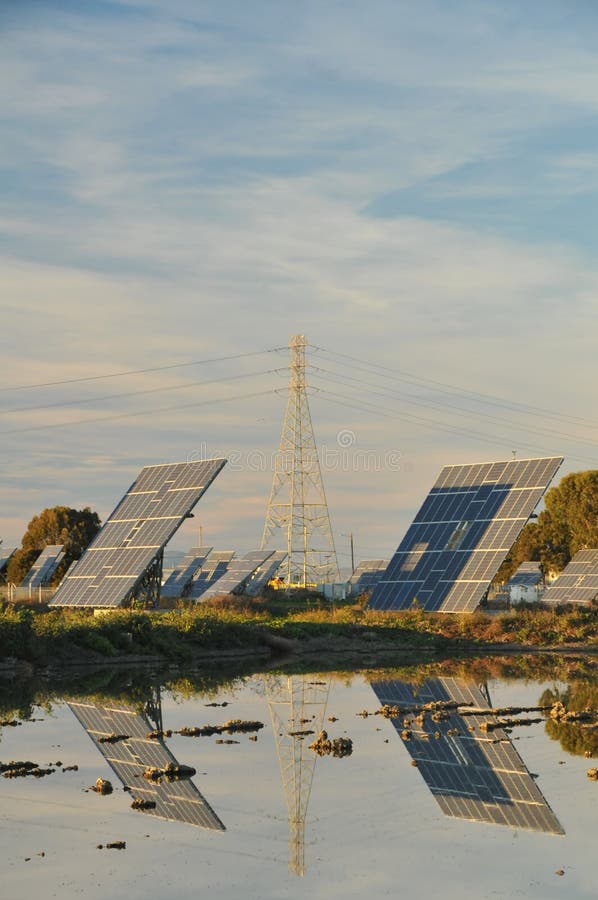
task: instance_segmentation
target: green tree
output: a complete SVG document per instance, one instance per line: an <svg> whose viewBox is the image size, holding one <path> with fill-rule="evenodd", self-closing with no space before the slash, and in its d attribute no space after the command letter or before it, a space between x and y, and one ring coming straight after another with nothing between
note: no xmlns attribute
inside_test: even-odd
<svg viewBox="0 0 598 900"><path fill-rule="evenodd" d="M64 556L51 582L58 583L73 560L77 560L100 529L100 517L88 507L78 510L61 505L44 510L30 521L21 543L21 548L16 551L8 565L7 580L16 584L20 583L41 551L48 545L62 544L64 548Z"/></svg>
<svg viewBox="0 0 598 900"><path fill-rule="evenodd" d="M579 549L598 548L598 469L566 475L558 485L547 492L545 499L545 508L539 515L537 520L525 526L510 553L508 559L501 567L494 580L500 582L508 579L523 561L536 560L541 562L546 572L560 572Z"/></svg>

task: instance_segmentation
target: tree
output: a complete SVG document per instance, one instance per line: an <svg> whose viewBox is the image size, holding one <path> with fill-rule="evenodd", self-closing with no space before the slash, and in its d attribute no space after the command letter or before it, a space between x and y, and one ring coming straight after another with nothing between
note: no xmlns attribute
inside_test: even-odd
<svg viewBox="0 0 598 900"><path fill-rule="evenodd" d="M547 492L545 499L545 509L540 513L536 522L526 525L512 549L507 560L500 569L495 580L504 581L515 571L521 562L529 560L540 560L546 573L559 573L579 549L598 548L598 470L588 470L565 476L558 485Z"/></svg>
<svg viewBox="0 0 598 900"><path fill-rule="evenodd" d="M61 580L72 561L79 558L100 529L100 520L98 514L87 507L80 511L63 505L45 509L30 521L21 543L21 548L15 552L8 565L7 574L7 581L17 584L21 582L42 550L49 545L62 544L64 548L64 556L53 577L52 583L56 584Z"/></svg>

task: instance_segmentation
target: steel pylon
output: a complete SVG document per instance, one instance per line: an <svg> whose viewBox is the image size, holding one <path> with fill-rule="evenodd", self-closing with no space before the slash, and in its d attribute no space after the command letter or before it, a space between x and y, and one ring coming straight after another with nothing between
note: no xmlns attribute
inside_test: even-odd
<svg viewBox="0 0 598 900"><path fill-rule="evenodd" d="M262 550L275 541L277 536L284 535L286 542L287 558L284 571L286 585L306 587L340 579L336 552L307 395L305 351L307 343L305 335L296 335L290 339L290 380L288 397L261 544Z"/></svg>
<svg viewBox="0 0 598 900"><path fill-rule="evenodd" d="M265 680L266 693L277 750L287 809L289 825L289 869L294 875L303 876L305 871L305 823L317 757L308 745L322 730L325 716L331 679L318 680L313 676L267 676ZM312 736L300 735L300 731L312 731Z"/></svg>

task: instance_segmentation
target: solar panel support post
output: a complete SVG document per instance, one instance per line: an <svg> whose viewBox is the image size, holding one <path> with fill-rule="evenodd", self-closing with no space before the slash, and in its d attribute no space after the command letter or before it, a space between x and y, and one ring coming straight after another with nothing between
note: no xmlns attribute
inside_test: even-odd
<svg viewBox="0 0 598 900"><path fill-rule="evenodd" d="M285 581L287 586L307 586L340 579L336 552L307 395L305 351L307 344L305 335L296 335L290 339L290 379L287 402L260 549L268 548L277 534L285 534L287 555Z"/></svg>
<svg viewBox="0 0 598 900"><path fill-rule="evenodd" d="M160 551L155 558L145 571L141 580L136 587L131 597L131 601L139 603L145 608L159 608L160 592L162 580L163 562L163 550Z"/></svg>

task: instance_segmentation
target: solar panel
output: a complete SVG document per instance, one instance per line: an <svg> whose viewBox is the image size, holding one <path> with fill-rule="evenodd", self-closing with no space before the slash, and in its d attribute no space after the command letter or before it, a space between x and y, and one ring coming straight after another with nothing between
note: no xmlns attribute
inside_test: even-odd
<svg viewBox="0 0 598 900"><path fill-rule="evenodd" d="M181 562L168 577L162 586L160 593L162 597L171 598L179 598L185 596L197 571L202 567L213 548L196 547L189 550Z"/></svg>
<svg viewBox="0 0 598 900"><path fill-rule="evenodd" d="M560 457L445 466L368 601L370 608L381 610L409 609L415 601L424 610L446 612L471 612L478 606L500 566L563 461Z"/></svg>
<svg viewBox="0 0 598 900"><path fill-rule="evenodd" d="M231 561L235 555L235 551L212 551L199 575L193 580L189 596L196 599L202 595L204 591L225 573Z"/></svg>
<svg viewBox="0 0 598 900"><path fill-rule="evenodd" d="M554 582L547 589L542 597L542 603L577 603L587 605L598 597L598 549L581 549L572 559Z"/></svg>
<svg viewBox="0 0 598 900"><path fill-rule="evenodd" d="M132 705L119 703L112 706L102 706L86 702L70 702L68 706L124 786L130 788L131 799L154 802L154 808L141 809L144 814L170 820L176 820L200 827L223 831L225 827L214 811L190 779L149 781L142 776L147 767L152 767L164 770L167 765L179 765L162 740L146 737L154 729L148 718ZM100 740L114 735L127 735L126 740L119 740L113 743Z"/></svg>
<svg viewBox="0 0 598 900"><path fill-rule="evenodd" d="M146 466L120 502L76 566L60 586L51 601L52 606L84 606L98 608L114 608L133 597L140 588L148 571L158 561L165 546L225 464L224 458L183 463Z"/></svg>
<svg viewBox="0 0 598 900"><path fill-rule="evenodd" d="M47 583L51 578L63 557L64 556L63 545L48 545L42 551L21 583L21 587L38 587Z"/></svg>
<svg viewBox="0 0 598 900"><path fill-rule="evenodd" d="M377 560L364 560L359 563L352 574L349 580L349 593L352 595L360 594L366 591L372 590L384 574L389 564L389 560L379 559Z"/></svg>
<svg viewBox="0 0 598 900"><path fill-rule="evenodd" d="M563 829L504 730L497 728L486 732L485 725L497 723L497 717L489 714L463 717L459 708L444 709L439 721L431 718L434 711L430 709L422 721L413 716L406 731L403 715L390 719L443 813L449 817L555 834L565 834ZM465 707L488 710L488 700L473 680L448 678L433 678L417 684L395 680L371 682L372 688L381 703L421 709L425 703L451 701Z"/></svg>
<svg viewBox="0 0 598 900"><path fill-rule="evenodd" d="M0 572L2 572L7 566L10 559L15 552L17 548L11 548L0 546Z"/></svg>
<svg viewBox="0 0 598 900"><path fill-rule="evenodd" d="M274 554L274 550L257 550L247 553L244 557L232 560L223 574L211 582L199 596L202 601L221 594L229 594L240 588L247 579Z"/></svg>
<svg viewBox="0 0 598 900"><path fill-rule="evenodd" d="M523 586L535 586L539 584L542 579L543 575L542 571L540 567L540 563L533 561L526 561L521 564L511 578L507 581L507 587L513 587L518 585Z"/></svg>
<svg viewBox="0 0 598 900"><path fill-rule="evenodd" d="M271 557L253 573L248 582L245 589L245 593L250 596L257 596L274 576L287 558L287 551L274 551Z"/></svg>

